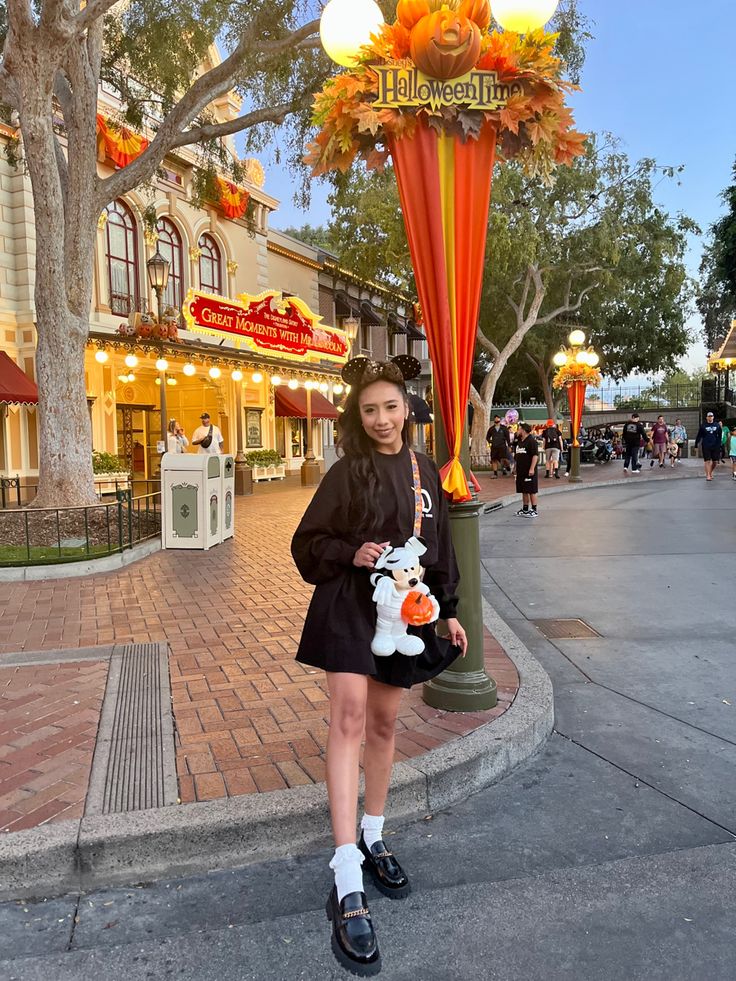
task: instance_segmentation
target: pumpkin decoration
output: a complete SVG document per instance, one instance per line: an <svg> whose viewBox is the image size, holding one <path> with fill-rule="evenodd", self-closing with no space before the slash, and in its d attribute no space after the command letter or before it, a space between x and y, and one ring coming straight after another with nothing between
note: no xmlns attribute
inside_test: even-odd
<svg viewBox="0 0 736 981"><path fill-rule="evenodd" d="M443 80L459 77L470 71L479 59L481 48L481 32L477 23L457 11L443 8L422 18L412 29L410 41L411 57L419 69L428 76Z"/></svg>
<svg viewBox="0 0 736 981"><path fill-rule="evenodd" d="M485 32L489 28L491 21L491 8L489 0L462 0L458 8L458 14L466 17L477 24L481 32Z"/></svg>
<svg viewBox="0 0 736 981"><path fill-rule="evenodd" d="M145 321L141 318L141 322L138 328L138 335L142 338L146 339L151 337L153 329L152 325L149 321Z"/></svg>
<svg viewBox="0 0 736 981"><path fill-rule="evenodd" d="M408 593L403 601L401 608L401 617L404 622L411 626L418 627L432 622L434 618L434 610L431 600L429 596L417 590L413 590Z"/></svg>
<svg viewBox="0 0 736 981"><path fill-rule="evenodd" d="M399 0L397 8L397 19L407 30L411 30L423 17L429 15L431 11L429 0Z"/></svg>

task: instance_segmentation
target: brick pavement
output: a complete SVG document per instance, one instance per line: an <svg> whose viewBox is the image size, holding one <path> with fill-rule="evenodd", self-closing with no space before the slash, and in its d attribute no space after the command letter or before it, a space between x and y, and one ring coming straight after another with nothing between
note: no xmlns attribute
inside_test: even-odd
<svg viewBox="0 0 736 981"><path fill-rule="evenodd" d="M0 831L15 831L33 827L47 821L81 817L84 807L108 665L101 661L26 667L0 667Z"/></svg>
<svg viewBox="0 0 736 981"><path fill-rule="evenodd" d="M76 662L28 668L2 668L2 653L84 647L132 641L168 641L181 802L268 791L323 780L327 725L327 698L320 673L297 664L293 659L311 589L300 581L291 561L287 545L311 492L289 484L258 487L254 497L237 501L237 536L232 542L204 552L162 552L122 570L93 577L0 585L0 830L16 830L82 814L108 663ZM504 712L519 689L515 668L492 637L485 638L487 668L499 685L499 706L491 712L459 715L439 712L423 704L419 687L406 696L397 725L397 760L409 759L473 729ZM490 501L514 492L512 480L481 475L482 500ZM583 482L621 479L620 465L583 468ZM685 461L691 466L661 473L669 480L683 475L700 461Z"/></svg>

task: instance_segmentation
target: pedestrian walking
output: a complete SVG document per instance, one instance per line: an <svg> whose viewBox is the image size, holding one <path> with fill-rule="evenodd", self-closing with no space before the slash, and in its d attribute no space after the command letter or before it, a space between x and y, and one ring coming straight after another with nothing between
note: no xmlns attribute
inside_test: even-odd
<svg viewBox="0 0 736 981"><path fill-rule="evenodd" d="M394 754L395 727L403 690L436 676L466 649L466 636L456 614L459 575L450 534L448 510L438 471L432 461L409 447L409 404L405 381L420 375L421 367L417 360L404 355L385 363L356 357L343 368L343 380L352 386L338 423L340 458L326 474L293 537L292 554L303 580L316 586L308 611L296 660L324 670L330 698L330 719L326 761L328 794L335 848L330 865L336 879L327 902L334 956L345 969L364 976L378 973L382 960L366 899L361 866L366 867L379 890L391 898L405 897L411 890L409 878L383 839L383 818ZM358 844L356 832L360 748L364 737L365 810ZM444 618L449 638L439 638L431 621Z"/></svg>
<svg viewBox="0 0 736 981"><path fill-rule="evenodd" d="M736 426L730 430L729 439L729 456L732 467L732 479L736 481Z"/></svg>
<svg viewBox="0 0 736 981"><path fill-rule="evenodd" d="M629 421L623 425L622 439L624 447L624 463L623 472L627 475L630 467L632 473L637 474L642 470L637 460L642 441L646 441L647 436L646 431L640 421L638 412L633 412Z"/></svg>
<svg viewBox="0 0 736 981"><path fill-rule="evenodd" d="M717 423L713 412L709 411L706 415L706 420L700 427L695 442L696 450L702 441L702 453L706 480L711 481L716 466L721 457L722 445L722 433L721 426Z"/></svg>
<svg viewBox="0 0 736 981"><path fill-rule="evenodd" d="M486 440L490 448L492 469L494 478L498 480L499 463L504 474L510 469L508 463L508 455L510 444L509 428L501 422L500 416L496 415L486 435Z"/></svg>
<svg viewBox="0 0 736 981"><path fill-rule="evenodd" d="M677 462L679 454L679 446L672 436L668 445L668 454L671 468L674 468Z"/></svg>
<svg viewBox="0 0 736 981"><path fill-rule="evenodd" d="M720 420L721 431L722 435L721 440L721 462L725 463L729 455L728 449L730 432L725 420Z"/></svg>
<svg viewBox="0 0 736 981"><path fill-rule="evenodd" d="M539 456L539 452L537 440L532 434L532 425L526 422L520 424L519 431L521 438L517 443L515 450L516 472L516 492L522 494L522 508L517 512L517 516L536 518L538 514L537 506L538 500L538 485L537 468Z"/></svg>
<svg viewBox="0 0 736 981"><path fill-rule="evenodd" d="M687 442L687 433L686 428L682 425L681 421L678 417L672 430L672 437L678 446L678 463L682 456L682 451Z"/></svg>
<svg viewBox="0 0 736 981"><path fill-rule="evenodd" d="M659 415L652 429L650 438L653 446L650 468L653 467L658 459L660 468L665 467L665 459L667 452L667 448L669 441L669 431L663 416Z"/></svg>
<svg viewBox="0 0 736 981"><path fill-rule="evenodd" d="M168 424L167 441L167 452L181 454L186 452L186 448L190 445L183 428L176 419L171 419Z"/></svg>
<svg viewBox="0 0 736 981"><path fill-rule="evenodd" d="M545 453L545 478L553 477L559 480L559 469L560 457L562 449L562 433L553 420L549 420L543 434L543 445Z"/></svg>
<svg viewBox="0 0 736 981"><path fill-rule="evenodd" d="M208 412L204 412L200 417L201 425L197 427L192 435L192 444L198 446L198 454L216 455L221 453L224 439L219 428L211 422L210 416Z"/></svg>

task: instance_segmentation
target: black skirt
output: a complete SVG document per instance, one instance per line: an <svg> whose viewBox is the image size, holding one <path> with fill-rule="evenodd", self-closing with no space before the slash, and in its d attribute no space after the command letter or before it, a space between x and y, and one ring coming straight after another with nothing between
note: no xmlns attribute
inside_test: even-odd
<svg viewBox="0 0 736 981"><path fill-rule="evenodd" d="M413 658L396 652L389 657L375 657L370 648L375 629L376 612L368 570L352 568L332 580L316 587L308 611L296 660L304 664L330 672L368 675L380 682L398 687L409 688L437 676L458 658L461 650L448 640L437 636L434 624L408 628L408 633L421 636L426 650Z"/></svg>

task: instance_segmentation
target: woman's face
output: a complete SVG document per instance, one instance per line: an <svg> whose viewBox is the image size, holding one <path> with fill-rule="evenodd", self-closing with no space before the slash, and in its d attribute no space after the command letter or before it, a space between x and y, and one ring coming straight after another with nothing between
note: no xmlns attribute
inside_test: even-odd
<svg viewBox="0 0 736 981"><path fill-rule="evenodd" d="M359 404L362 423L364 430L379 452L390 454L398 453L402 447L402 430L409 413L409 409L401 389L395 384L385 381L377 381L366 387L359 395Z"/></svg>

